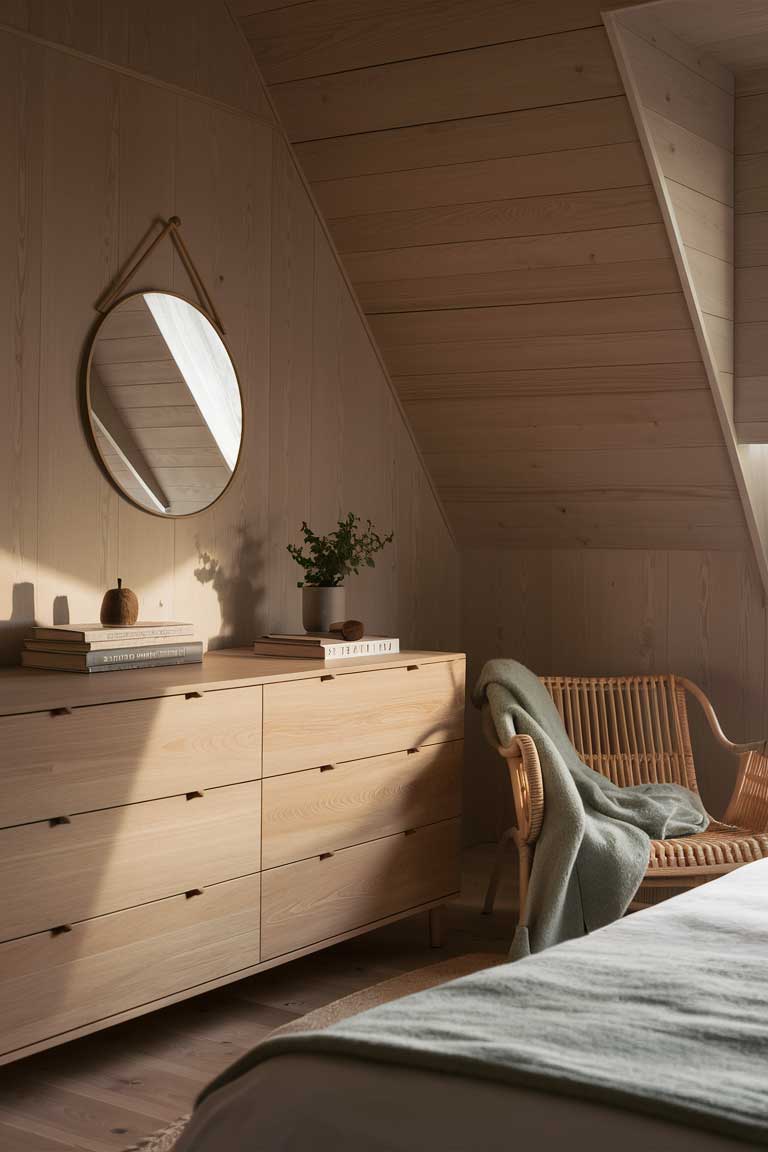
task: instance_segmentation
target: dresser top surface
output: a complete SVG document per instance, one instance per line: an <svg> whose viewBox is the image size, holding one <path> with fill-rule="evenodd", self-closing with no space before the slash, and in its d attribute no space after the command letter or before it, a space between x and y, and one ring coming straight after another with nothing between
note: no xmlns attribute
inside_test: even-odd
<svg viewBox="0 0 768 1152"><path fill-rule="evenodd" d="M330 662L255 656L246 647L209 651L202 663L158 668L80 674L17 668L0 669L0 716L86 706L183 694L187 692L213 691L283 681L401 667L416 663L434 663L464 659L464 654L451 652L406 651L393 655Z"/></svg>

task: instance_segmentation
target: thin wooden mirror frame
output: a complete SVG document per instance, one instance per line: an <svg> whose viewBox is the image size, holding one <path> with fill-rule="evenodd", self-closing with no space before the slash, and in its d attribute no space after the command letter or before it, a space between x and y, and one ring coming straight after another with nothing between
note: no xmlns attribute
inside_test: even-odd
<svg viewBox="0 0 768 1152"><path fill-rule="evenodd" d="M230 487L238 471L242 459L246 420L245 397L234 357L219 325L202 307L181 294L164 289L146 289L128 293L113 302L107 310L99 314L89 334L82 366L81 404L83 421L90 448L102 472L121 497L143 512L163 520L187 519L207 511L219 502ZM175 297L192 307L206 318L220 339L232 366L239 393L242 417L241 437L234 468L227 482L218 494L205 506L195 511L179 513L157 511L138 502L127 492L109 470L99 449L91 416L91 373L94 351L99 332L112 314L120 305L133 298L141 297L150 292Z"/></svg>

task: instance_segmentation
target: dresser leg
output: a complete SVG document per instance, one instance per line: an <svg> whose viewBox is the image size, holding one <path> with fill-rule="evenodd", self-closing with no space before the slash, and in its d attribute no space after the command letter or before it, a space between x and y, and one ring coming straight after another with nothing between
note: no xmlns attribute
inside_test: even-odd
<svg viewBox="0 0 768 1152"><path fill-rule="evenodd" d="M443 941L443 906L430 909L429 914L429 930L430 946L434 948L438 948L442 947Z"/></svg>

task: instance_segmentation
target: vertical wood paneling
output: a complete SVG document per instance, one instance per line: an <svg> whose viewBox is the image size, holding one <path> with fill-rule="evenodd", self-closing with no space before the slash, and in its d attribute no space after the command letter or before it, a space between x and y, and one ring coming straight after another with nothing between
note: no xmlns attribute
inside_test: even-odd
<svg viewBox="0 0 768 1152"><path fill-rule="evenodd" d="M406 645L456 648L458 619L456 551L346 283L280 135L261 120L205 98L213 74L230 68L232 92L260 84L251 59L222 49L220 31L208 38L200 9L227 21L219 5L201 3L167 67L181 69L173 81L205 94L188 96L10 33L0 33L0 112L7 162L0 173L0 253L8 270L0 288L0 386L10 420L0 425L0 468L10 497L0 509L1 617L20 626L0 629L0 658L17 661L22 627L36 614L39 621L96 618L103 590L119 574L140 593L144 615L190 619L203 639L214 645L249 642L260 630L298 626L297 570L283 551L304 516L325 531L349 508L397 530L395 489L401 466L412 487L402 539L353 590L351 602L370 625L396 630ZM184 235L222 317L244 394L245 432L241 463L229 489L211 510L170 523L135 510L116 494L90 452L81 423L78 369L98 298L155 216L180 215ZM169 10L135 6L112 13L119 62L151 70ZM185 272L165 244L129 288L169 288L196 299ZM401 583L395 554L409 576Z"/></svg>
<svg viewBox="0 0 768 1152"><path fill-rule="evenodd" d="M391 559L394 569L394 587L399 609L398 614L399 626L403 635L414 635L420 631L419 578L418 560L421 544L417 505L418 483L423 471L408 431L402 421L393 421L391 452L397 465L394 469L393 500L393 517L395 536L392 546ZM438 576L432 587L442 586L443 573L442 566L437 563L436 570ZM455 564L452 571L457 575ZM455 618L458 622L458 611Z"/></svg>
<svg viewBox="0 0 768 1152"><path fill-rule="evenodd" d="M243 443L237 472L222 498L198 516L176 520L174 528L177 611L181 617L194 619L213 647L246 642L265 628L268 612L266 538L269 479L269 354L271 135L266 128L227 111L181 101L179 111L176 205L188 238L194 236L194 259L220 310L244 397ZM178 291L191 296L188 278L177 260L175 281Z"/></svg>
<svg viewBox="0 0 768 1152"><path fill-rule="evenodd" d="M315 231L313 325L313 381L310 459L310 523L332 527L343 512L343 464L345 441L350 432L345 422L342 400L342 384L345 365L343 350L343 332L345 291L342 278L324 233L318 226ZM317 527L318 532L329 528Z"/></svg>
<svg viewBox="0 0 768 1152"><path fill-rule="evenodd" d="M40 232L43 126L43 51L33 45L19 45L13 37L0 37L0 117L7 180L0 180L0 294L0 406L4 431L0 456L0 570L0 663L18 651L20 636L35 612L34 596L37 571L37 509L39 348Z"/></svg>
<svg viewBox="0 0 768 1152"><path fill-rule="evenodd" d="M161 5L152 0L134 0L129 4L98 0L5 0L0 3L0 21L36 36L222 102L271 120L271 110L258 74L250 66L247 44L232 20L222 0L164 0Z"/></svg>
<svg viewBox="0 0 768 1152"><path fill-rule="evenodd" d="M144 83L126 78L119 78L119 204L118 263L122 266L136 246L137 239L156 215L169 216L175 213L176 128L178 113L178 98L170 92L150 88ZM172 521L147 514L119 498L116 506L118 533L117 569L113 574L138 593L146 619L170 619L174 617L174 530ZM128 291L173 286L173 250L170 244L159 246L128 286Z"/></svg>
<svg viewBox="0 0 768 1152"><path fill-rule="evenodd" d="M36 614L43 620L51 620L56 597L65 597L71 619L93 618L95 591L114 584L117 558L117 496L85 444L79 405L79 364L94 314L93 303L117 271L118 198L119 194L119 76L60 52L47 51L45 63L45 157L41 243L43 256L41 284L39 562Z"/></svg>
<svg viewBox="0 0 768 1152"><path fill-rule="evenodd" d="M286 543L300 541L299 524L310 517L312 418L314 296L316 220L285 144L275 137L272 198L272 238L270 336L270 455L268 576L270 595L271 626L277 630L292 631L299 627L300 594L297 588L298 569L286 550Z"/></svg>
<svg viewBox="0 0 768 1152"><path fill-rule="evenodd" d="M619 675L654 671L667 666L667 553L649 550L607 552L587 549L580 552L555 552L553 558L557 590L565 596L555 595L552 609L553 657L557 663L554 671L561 672L560 644L562 636L567 642L561 670L567 674Z"/></svg>
<svg viewBox="0 0 768 1152"><path fill-rule="evenodd" d="M53 4L38 0L5 0L0 6L0 21L51 41L90 53L98 53L100 41L101 27L100 12L101 0L62 0Z"/></svg>
<svg viewBox="0 0 768 1152"><path fill-rule="evenodd" d="M383 385L383 373L366 332L361 326L351 298L346 296L342 324L345 365L342 375L342 396L347 427L355 431L345 437L342 445L344 510L354 512L364 520L370 518L380 533L385 534L393 529L394 502L393 497L395 463L391 454L393 420L398 419L392 394ZM385 633L393 627L395 615L393 553L389 547L377 556L375 570L362 570L359 577L350 578L348 610L352 616L364 620L372 632ZM426 525L423 516L420 521L426 531Z"/></svg>
<svg viewBox="0 0 768 1152"><path fill-rule="evenodd" d="M750 555L744 552L620 550L557 550L534 553L509 549L466 550L462 558L462 624L470 678L476 677L485 660L502 655L522 660L539 673L606 675L639 672L672 672L690 677L710 695L727 735L738 741L768 736L765 708L766 612L761 586ZM497 759L481 738L478 715L470 709L467 730L467 837L470 842L495 838L504 826ZM705 802L714 815L722 815L734 782L736 761L717 747L695 701L690 701L690 714L699 781ZM528 593L519 573L525 573L536 593Z"/></svg>
<svg viewBox="0 0 768 1152"><path fill-rule="evenodd" d="M670 556L670 661L676 670L697 682L711 696L726 734L737 740L761 738L765 724L764 681L766 616L761 592L747 557L741 554L681 553ZM700 747L708 748L700 783L704 797L714 812L721 812L731 792L735 778L736 760L713 746L698 708L691 706L692 727Z"/></svg>
<svg viewBox="0 0 768 1152"><path fill-rule="evenodd" d="M560 572L549 550L469 549L462 553L462 642L467 652L467 685L470 692L485 662L496 657L511 657L543 674L552 668L553 625L552 610L554 586ZM481 729L479 714L469 699L465 737L466 759L464 796L465 834L469 843L496 838L512 820L508 778L499 758L489 746ZM581 553L574 552L576 563Z"/></svg>

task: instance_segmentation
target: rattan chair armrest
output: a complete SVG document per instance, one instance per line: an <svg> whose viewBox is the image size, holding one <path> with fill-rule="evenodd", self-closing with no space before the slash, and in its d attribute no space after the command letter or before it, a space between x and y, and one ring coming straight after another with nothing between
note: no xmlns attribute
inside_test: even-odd
<svg viewBox="0 0 768 1152"><path fill-rule="evenodd" d="M768 756L763 750L752 750L741 754L738 774L732 797L725 815L725 822L753 832L768 832Z"/></svg>
<svg viewBox="0 0 768 1152"><path fill-rule="evenodd" d="M519 843L530 846L535 843L541 831L544 813L544 791L539 758L533 738L526 735L515 736L508 746L498 748L498 753L507 761L516 812Z"/></svg>
<svg viewBox="0 0 768 1152"><path fill-rule="evenodd" d="M735 755L741 755L752 752L768 754L768 739L739 743L731 742L723 732L713 706L703 691L694 683L686 678L678 677L677 682L684 687L697 701L700 705L716 740L723 748Z"/></svg>

